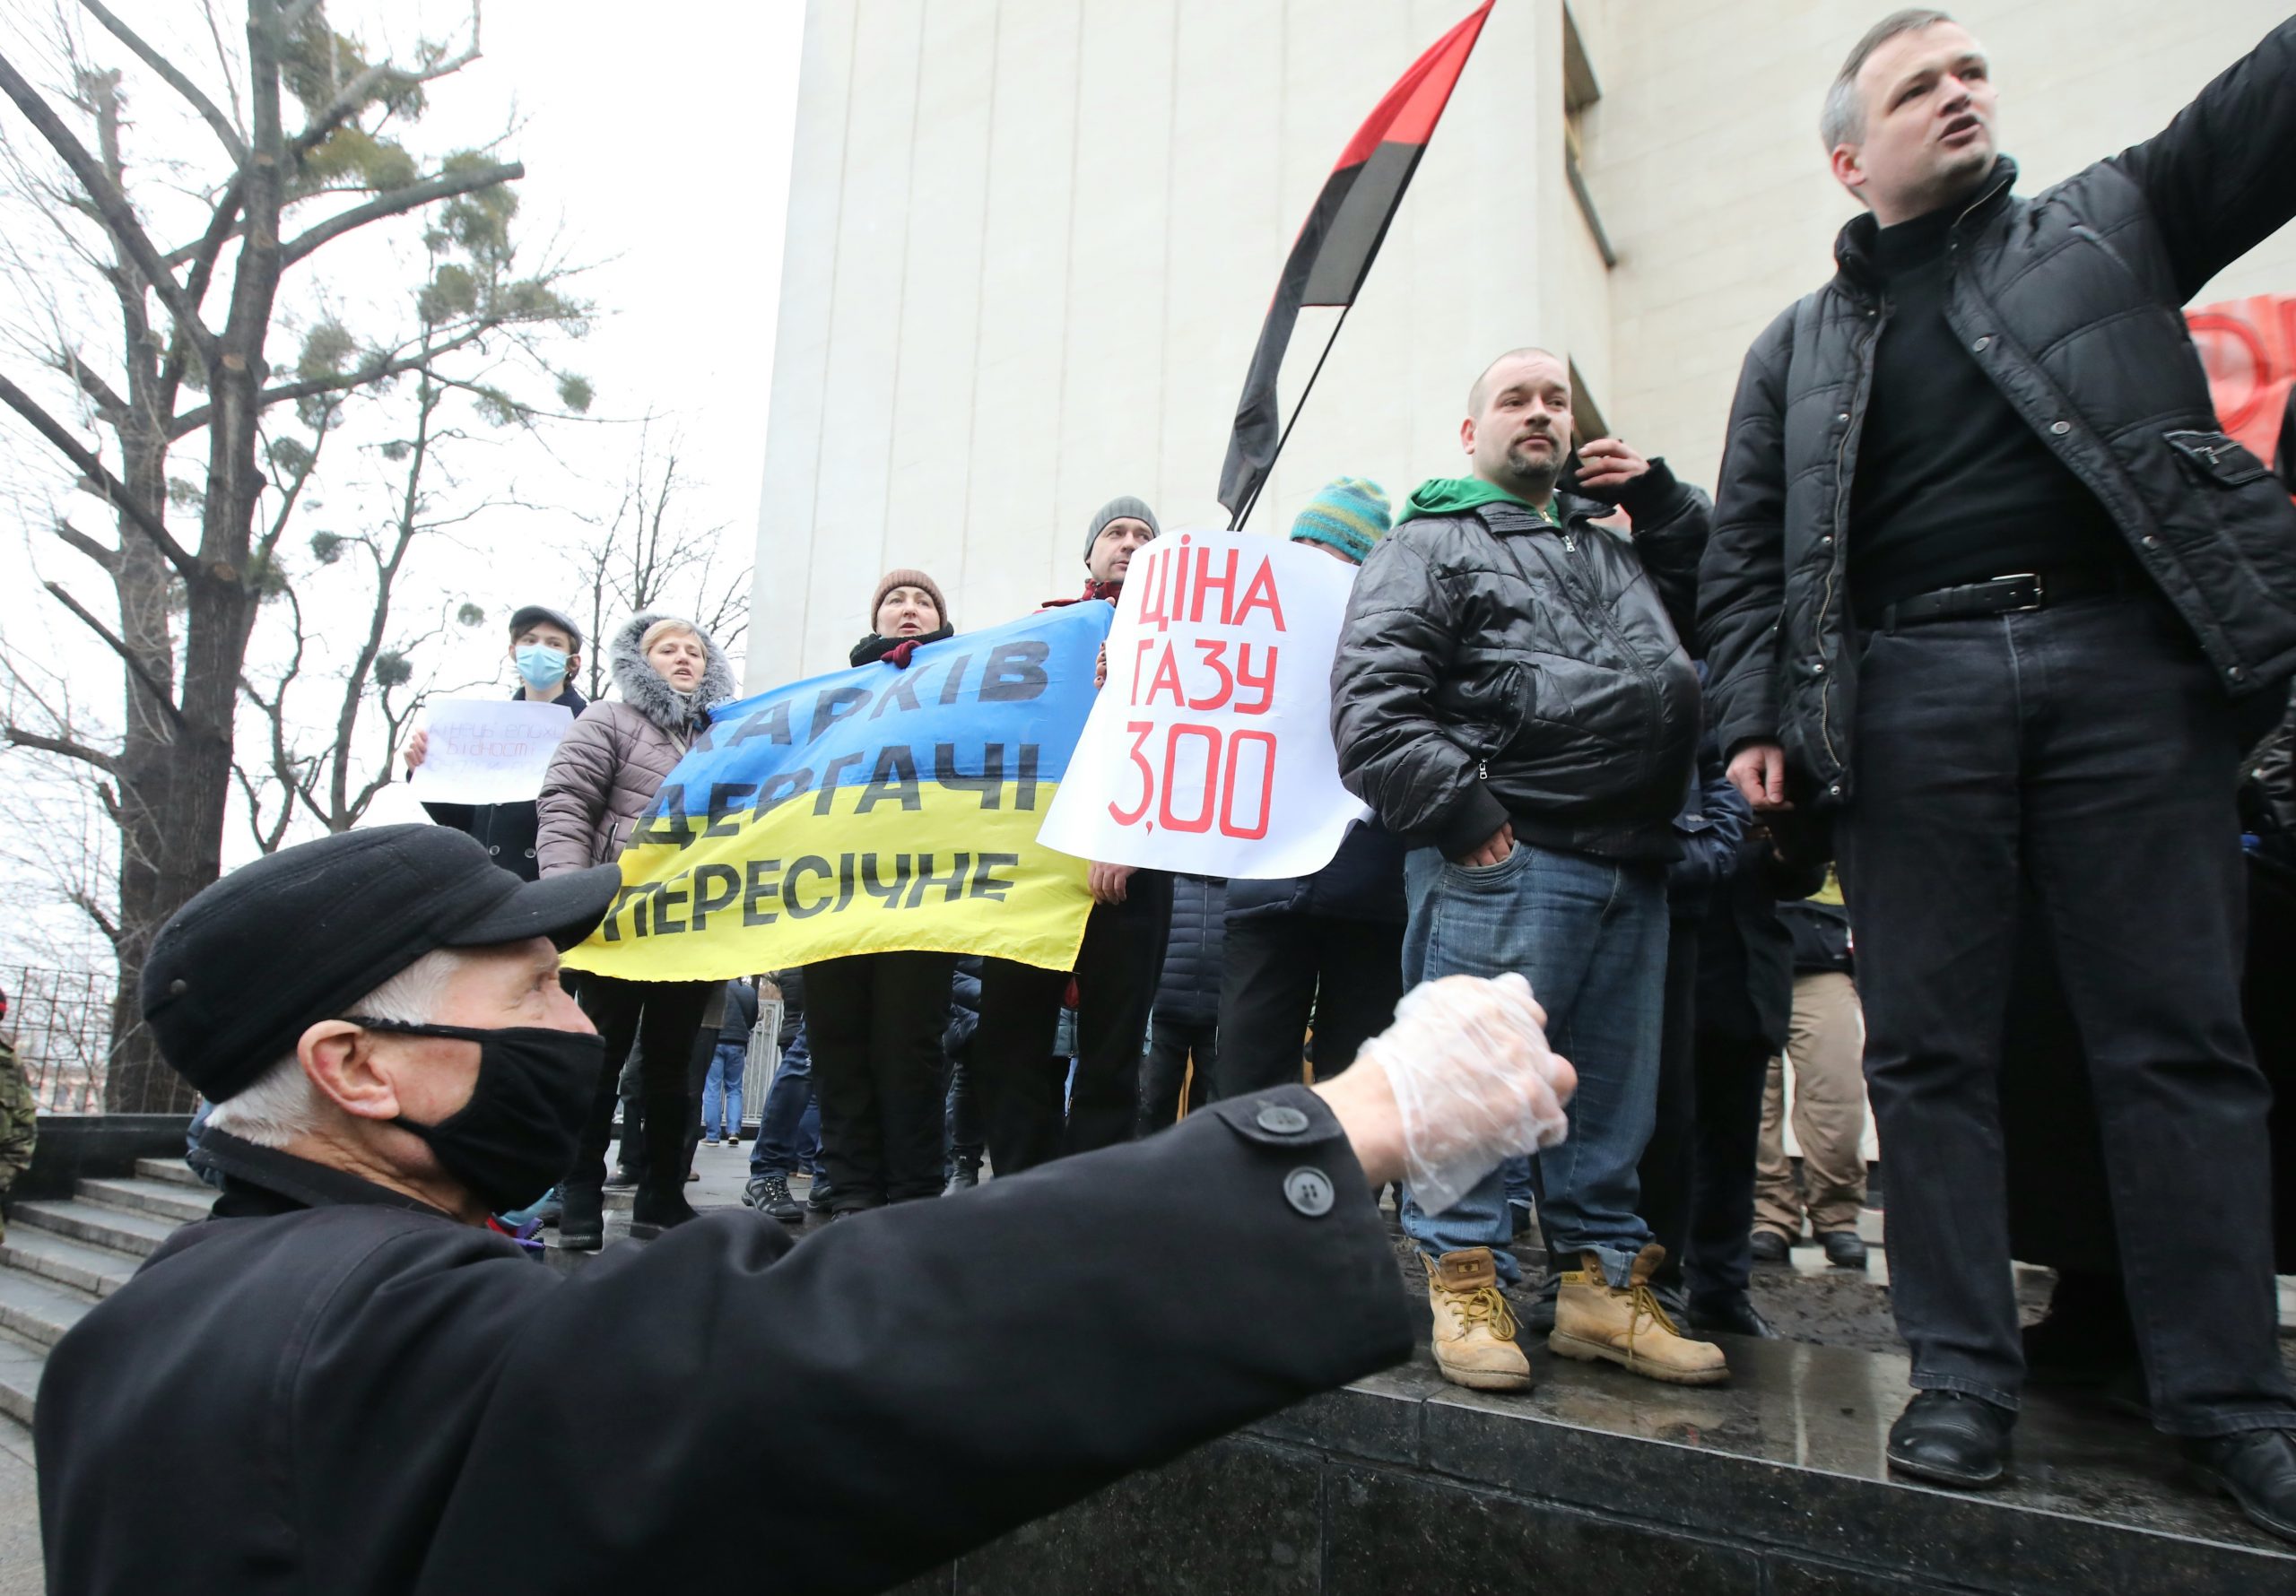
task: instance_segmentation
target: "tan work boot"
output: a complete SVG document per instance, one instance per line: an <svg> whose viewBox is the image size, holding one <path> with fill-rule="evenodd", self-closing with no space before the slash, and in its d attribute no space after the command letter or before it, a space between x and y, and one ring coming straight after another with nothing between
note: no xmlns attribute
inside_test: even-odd
<svg viewBox="0 0 2296 1596"><path fill-rule="evenodd" d="M1498 1286L1494 1258L1489 1247L1476 1247L1448 1253L1427 1262L1430 1303L1433 1315L1432 1349L1440 1372L1450 1382L1479 1390L1526 1392L1534 1386L1526 1356L1516 1341L1517 1323Z"/></svg>
<svg viewBox="0 0 2296 1596"><path fill-rule="evenodd" d="M1624 1289L1610 1287L1596 1253L1582 1253L1581 1268L1563 1273L1556 1305L1556 1321L1548 1345L1556 1355L1582 1361L1609 1360L1638 1375L1659 1381L1687 1385L1712 1384L1726 1380L1729 1373L1723 1351L1714 1344L1687 1339L1675 1328L1648 1284L1665 1257L1665 1248L1653 1242L1643 1248L1632 1266L1631 1285Z"/></svg>

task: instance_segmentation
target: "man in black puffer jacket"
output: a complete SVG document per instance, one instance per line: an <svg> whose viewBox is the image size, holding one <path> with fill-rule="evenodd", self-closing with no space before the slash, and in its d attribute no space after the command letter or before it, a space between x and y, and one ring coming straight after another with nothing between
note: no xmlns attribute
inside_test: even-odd
<svg viewBox="0 0 2296 1596"><path fill-rule="evenodd" d="M1582 1079L1567 1141L1535 1162L1541 1221L1550 1248L1567 1261L1550 1348L1566 1357L1608 1359L1656 1379L1702 1384L1727 1377L1720 1349L1676 1336L1648 1288L1662 1253L1640 1216L1637 1167L1654 1126L1667 938L1665 863L1678 852L1672 824L1688 793L1700 727L1700 688L1677 633L1690 627L1695 571L1708 528L1705 499L1613 438L1587 444L1580 485L1612 503L1556 492L1572 432L1570 377L1561 360L1540 350L1503 354L1473 383L1461 437L1476 474L1423 485L1356 577L1333 670L1333 725L1342 777L1413 851L1406 861L1404 986L1454 973L1525 975ZM1427 1257L1436 1358L1446 1378L1481 1389L1526 1390L1531 1377L1495 1282L1517 1278L1502 1176L1496 1172L1451 1210L1431 1215L1406 1191L1401 1223ZM1592 524L1622 502L1635 524L1631 539Z"/></svg>
<svg viewBox="0 0 2296 1596"><path fill-rule="evenodd" d="M1175 874L1170 931L1152 1017L1147 1053L1141 1073L1139 1135L1145 1135L1175 1123L1206 1101L1217 1067L1219 1010L1224 951L1227 883L1224 878Z"/></svg>
<svg viewBox="0 0 2296 1596"><path fill-rule="evenodd" d="M2241 868L2231 796L2239 751L2262 731L2296 662L2296 510L2264 466L2221 431L2179 307L2296 211L2296 22L2283 24L2153 137L2029 200L1994 144L1995 88L1978 43L1940 12L1890 16L1856 47L1828 98L1822 129L1834 174L1873 212L1842 230L1834 281L1781 316L1754 343L1741 378L1701 588L1701 621L1734 778L1758 809L1833 819L1858 946L1868 1086L1889 1169L1892 1296L1918 1392L1891 1436L1892 1465L1945 1486L1997 1479L2023 1378L2006 1227L1996 1083L2022 880L2031 884L2091 1056L2131 1292L2159 1423L2264 1526L2296 1538L2296 1413L2275 1344L2265 1123L2270 1097L2240 1023Z"/></svg>

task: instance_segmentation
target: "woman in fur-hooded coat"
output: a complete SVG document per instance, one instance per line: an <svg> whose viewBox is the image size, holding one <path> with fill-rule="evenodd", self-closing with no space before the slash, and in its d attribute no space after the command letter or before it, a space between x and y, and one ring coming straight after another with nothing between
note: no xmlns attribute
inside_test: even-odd
<svg viewBox="0 0 2296 1596"><path fill-rule="evenodd" d="M538 863L544 876L616 860L639 819L716 705L736 694L733 668L705 632L682 618L648 612L633 617L612 637L607 655L618 698L591 703L553 755L538 797ZM606 1060L576 1162L564 1184L561 1241L569 1247L596 1247L603 1240L603 1187L618 1076L634 1043L641 1058L643 1174L633 1208L633 1226L666 1227L693 1217L683 1193L689 1127L699 1123L689 1078L690 1056L720 982L640 982L582 972L576 993L606 1043Z"/></svg>

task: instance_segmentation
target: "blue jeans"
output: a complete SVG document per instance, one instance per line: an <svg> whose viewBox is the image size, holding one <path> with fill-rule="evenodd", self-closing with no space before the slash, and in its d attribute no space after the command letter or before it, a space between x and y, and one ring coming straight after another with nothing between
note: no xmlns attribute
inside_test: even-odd
<svg viewBox="0 0 2296 1596"><path fill-rule="evenodd" d="M819 1115L813 1090L809 1047L803 1023L784 1052L766 1090L750 1166L752 1178L769 1174L817 1173L820 1149Z"/></svg>
<svg viewBox="0 0 2296 1596"><path fill-rule="evenodd" d="M743 1119L744 1081L747 1050L744 1043L720 1041L717 1045L704 1079L700 1109L700 1122L703 1133L713 1140L724 1134L737 1137Z"/></svg>
<svg viewBox="0 0 2296 1596"><path fill-rule="evenodd" d="M1568 1106L1570 1137L1531 1161L1542 1229L1549 1247L1567 1260L1595 1252L1613 1286L1628 1285L1634 1259L1652 1236L1640 1217L1638 1165L1655 1123L1668 921L1663 867L1656 863L1600 860L1521 843L1498 865L1471 868L1451 863L1431 849L1414 851L1406 861L1407 923L1404 948L1405 986L1453 973L1492 976L1512 970L1524 974L1547 1013L1549 1039L1578 1072L1578 1089ZM1494 1169L1451 1210L1429 1215L1405 1192L1401 1227L1429 1256L1480 1246L1492 1247L1501 1278L1511 1284L1520 1277L1512 1252L1504 1171Z"/></svg>

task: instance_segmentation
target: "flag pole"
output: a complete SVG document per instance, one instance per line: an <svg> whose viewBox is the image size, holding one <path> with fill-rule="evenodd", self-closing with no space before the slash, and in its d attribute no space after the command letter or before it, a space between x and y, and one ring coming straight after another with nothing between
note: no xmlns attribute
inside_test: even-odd
<svg viewBox="0 0 2296 1596"><path fill-rule="evenodd" d="M1292 431L1297 421L1352 307L1351 303L1341 308L1340 314L1278 439L1274 449L1250 497L1232 519L1228 531L1240 531L1265 489Z"/></svg>

